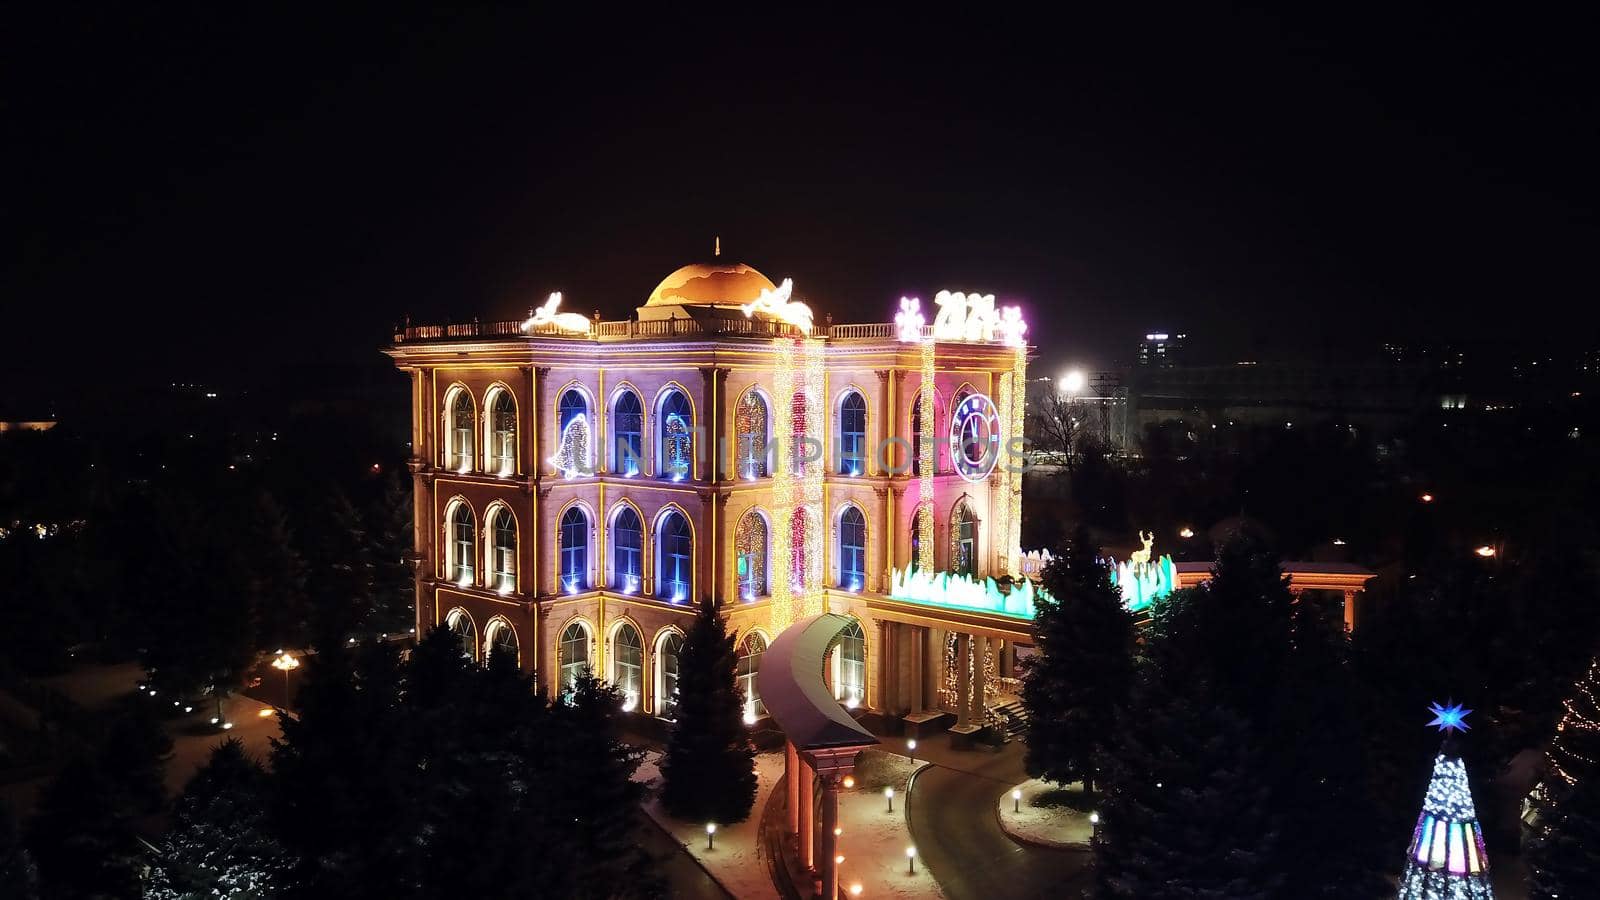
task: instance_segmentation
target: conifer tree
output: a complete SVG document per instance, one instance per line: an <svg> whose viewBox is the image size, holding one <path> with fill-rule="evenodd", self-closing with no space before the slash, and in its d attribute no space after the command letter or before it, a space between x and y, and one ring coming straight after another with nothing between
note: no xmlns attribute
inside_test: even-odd
<svg viewBox="0 0 1600 900"><path fill-rule="evenodd" d="M247 595L259 644L268 650L289 646L303 646L307 638L306 564L296 548L288 516L274 497L263 490L246 511L245 539L238 546L243 587Z"/></svg>
<svg viewBox="0 0 1600 900"><path fill-rule="evenodd" d="M705 599L685 638L679 658L680 699L662 767L661 803L677 819L725 824L742 821L749 815L755 801L757 781L754 771L754 752L742 712L742 699L735 680L737 660L733 638L711 600Z"/></svg>
<svg viewBox="0 0 1600 900"><path fill-rule="evenodd" d="M1547 788L1555 798L1580 781L1600 781L1600 657L1591 663L1586 675L1574 685L1571 695L1563 703L1563 714L1547 753L1548 768L1553 777Z"/></svg>
<svg viewBox="0 0 1600 900"><path fill-rule="evenodd" d="M1110 567L1100 561L1086 529L1081 526L1042 573L1043 592L1038 593L1033 627L1037 654L1029 659L1021 696L1029 717L1026 763L1029 774L1059 783L1081 781L1088 795L1094 792L1097 780L1097 762L1108 750L1115 731L1117 713L1127 702L1133 671L1134 623L1110 578Z"/></svg>
<svg viewBox="0 0 1600 900"><path fill-rule="evenodd" d="M562 832L560 841L571 850L563 868L569 887L561 896L598 899L654 896L660 889L649 873L649 862L634 836L645 788L632 777L644 753L623 743L620 738L623 697L619 690L586 672L579 676L572 691L551 709L548 732L555 751L547 756L554 766L543 789L555 819L552 824Z"/></svg>
<svg viewBox="0 0 1600 900"><path fill-rule="evenodd" d="M1196 898L1263 900L1277 896L1283 879L1274 864L1279 831L1268 807L1269 790L1259 777L1264 766L1259 743L1245 719L1217 702L1203 682L1170 682L1154 672L1145 672L1135 697L1136 712L1125 717L1118 750L1103 763L1109 775L1093 845L1095 857L1095 896L1101 900L1189 900Z"/></svg>
<svg viewBox="0 0 1600 900"><path fill-rule="evenodd" d="M198 770L174 805L173 823L164 840L162 857L153 869L146 900L198 900L217 897L247 900L277 896L292 865L286 851L267 831L266 806L267 776L258 764L247 757L240 741L230 739L217 747L206 764Z"/></svg>
<svg viewBox="0 0 1600 900"><path fill-rule="evenodd" d="M68 764L43 791L34 816L27 825L27 846L36 863L44 897L71 899L139 897L141 860L131 815L118 801L120 786L90 759L80 759Z"/></svg>
<svg viewBox="0 0 1600 900"><path fill-rule="evenodd" d="M1549 809L1541 823L1543 830L1530 837L1527 858L1530 875L1530 897L1534 900L1555 900L1559 898L1600 897L1600 778L1590 775L1569 788L1560 802Z"/></svg>
<svg viewBox="0 0 1600 900"><path fill-rule="evenodd" d="M407 560L414 553L413 538L414 509L410 476L398 468L387 479L374 511L370 553L373 566L374 625L378 631L397 632L405 631L415 619L413 613L416 600L412 566Z"/></svg>
<svg viewBox="0 0 1600 900"><path fill-rule="evenodd" d="M23 845L17 824L4 804L0 802L0 882L15 900L38 900L38 873L29 850Z"/></svg>

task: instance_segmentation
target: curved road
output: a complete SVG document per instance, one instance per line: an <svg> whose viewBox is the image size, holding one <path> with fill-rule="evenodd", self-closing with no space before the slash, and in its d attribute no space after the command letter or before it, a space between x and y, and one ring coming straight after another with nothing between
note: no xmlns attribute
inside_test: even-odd
<svg viewBox="0 0 1600 900"><path fill-rule="evenodd" d="M1077 898L1085 896L1089 885L1088 853L1021 845L1002 833L994 813L999 796L1012 786L1007 782L932 765L918 773L910 795L909 824L922 864L928 866L949 900L1000 900L1004 898Z"/></svg>

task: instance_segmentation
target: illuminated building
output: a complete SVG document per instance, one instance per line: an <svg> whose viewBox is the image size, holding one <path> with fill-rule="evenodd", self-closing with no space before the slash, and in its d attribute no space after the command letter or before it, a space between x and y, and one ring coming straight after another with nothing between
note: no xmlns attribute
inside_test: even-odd
<svg viewBox="0 0 1600 900"><path fill-rule="evenodd" d="M788 623L827 611L854 618L834 652L827 679L845 705L923 723L953 715L969 731L982 725L985 696L1011 689L1012 642L1027 639L1027 619L993 610L952 608L889 597L897 570L956 571L978 579L1020 570L1020 479L1001 458L1008 437L1021 434L1026 326L1016 308L997 307L993 295L939 293L930 307L913 298L887 298L879 324L813 323L793 284L720 260L681 268L661 281L630 320L602 321L563 311L554 295L524 321L405 327L387 352L411 380L418 633L439 625L459 633L468 654L513 653L546 691L559 692L585 665L622 688L632 709L664 717L672 714L676 655L697 599L708 596L724 608L737 637L749 719L763 714L754 679L763 650ZM953 692L950 659L969 659ZM795 446L819 448L819 460L795 460Z"/></svg>

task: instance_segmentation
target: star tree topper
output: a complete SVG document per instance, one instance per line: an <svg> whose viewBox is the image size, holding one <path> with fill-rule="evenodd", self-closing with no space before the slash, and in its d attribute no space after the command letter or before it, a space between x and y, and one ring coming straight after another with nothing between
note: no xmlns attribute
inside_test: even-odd
<svg viewBox="0 0 1600 900"><path fill-rule="evenodd" d="M1465 731L1471 728L1465 722L1465 717L1470 714L1473 710L1463 708L1463 705L1447 701L1444 706L1436 703L1430 704L1429 710L1436 717L1427 725L1437 727L1441 732Z"/></svg>

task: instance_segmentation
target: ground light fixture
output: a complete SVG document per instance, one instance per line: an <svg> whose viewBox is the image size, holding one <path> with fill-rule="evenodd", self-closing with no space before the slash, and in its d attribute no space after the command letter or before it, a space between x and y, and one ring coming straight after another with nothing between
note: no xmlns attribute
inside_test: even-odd
<svg viewBox="0 0 1600 900"><path fill-rule="evenodd" d="M854 776L846 775L843 780L843 786L847 789L853 789L855 783Z"/></svg>
<svg viewBox="0 0 1600 900"><path fill-rule="evenodd" d="M1019 788L1012 790L1011 795L1014 802L1014 813L1020 813L1020 800L1023 792Z"/></svg>
<svg viewBox="0 0 1600 900"><path fill-rule="evenodd" d="M917 742L914 738L907 740L906 745L907 750L913 764L916 762L915 751L917 747Z"/></svg>
<svg viewBox="0 0 1600 900"><path fill-rule="evenodd" d="M834 861L836 865L842 865L845 860L845 856L841 854L835 856Z"/></svg>
<svg viewBox="0 0 1600 900"><path fill-rule="evenodd" d="M269 707L264 707L259 710L257 714L259 718L269 718L275 714L275 710Z"/></svg>
<svg viewBox="0 0 1600 900"><path fill-rule="evenodd" d="M836 827L834 830L834 835L837 837L842 835L842 827Z"/></svg>
<svg viewBox="0 0 1600 900"><path fill-rule="evenodd" d="M717 829L716 823L712 822L708 822L704 828L708 837L708 851L714 849L714 836Z"/></svg>
<svg viewBox="0 0 1600 900"><path fill-rule="evenodd" d="M1088 818L1091 825L1098 825L1100 821L1100 818L1097 812L1091 812Z"/></svg>
<svg viewBox="0 0 1600 900"><path fill-rule="evenodd" d="M887 802L887 811L892 814L893 810L893 800L895 792L893 786L885 787L883 792Z"/></svg>
<svg viewBox="0 0 1600 900"><path fill-rule="evenodd" d="M913 846L908 846L904 852L908 860L908 874L915 874L915 859L917 855L917 849Z"/></svg>
<svg viewBox="0 0 1600 900"><path fill-rule="evenodd" d="M863 885L858 882L851 885L849 890L852 896L860 896L863 890Z"/></svg>

